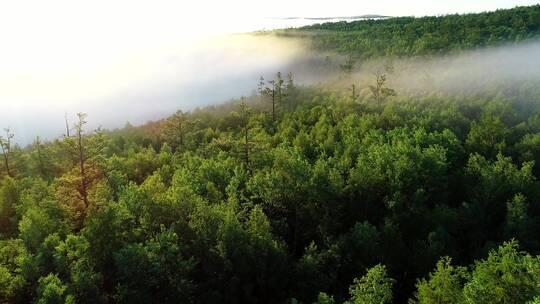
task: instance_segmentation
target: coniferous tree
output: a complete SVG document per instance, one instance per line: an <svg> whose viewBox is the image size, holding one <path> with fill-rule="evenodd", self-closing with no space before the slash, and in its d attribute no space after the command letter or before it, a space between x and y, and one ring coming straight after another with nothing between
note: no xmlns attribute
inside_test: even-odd
<svg viewBox="0 0 540 304"><path fill-rule="evenodd" d="M261 76L257 85L257 91L261 97L261 101L263 101L262 99L266 94L266 84L265 80L263 76Z"/></svg>
<svg viewBox="0 0 540 304"><path fill-rule="evenodd" d="M340 67L342 70L344 72L348 74L352 72L354 68L356 63L354 58L352 54L349 54L346 58L344 63L341 64Z"/></svg>
<svg viewBox="0 0 540 304"><path fill-rule="evenodd" d="M354 102L356 102L359 97L359 95L357 91L356 85L354 84L352 84L351 89L351 100Z"/></svg>
<svg viewBox="0 0 540 304"><path fill-rule="evenodd" d="M190 123L187 116L183 111L179 110L174 114L167 119L163 128L163 135L165 140L172 148L177 149L185 149L186 145L186 134L188 130Z"/></svg>
<svg viewBox="0 0 540 304"><path fill-rule="evenodd" d="M354 283L350 288L351 299L350 304L380 304L391 303L393 298L392 290L395 280L388 277L388 274L385 266L379 264L369 269L365 275L359 279L355 279Z"/></svg>
<svg viewBox="0 0 540 304"><path fill-rule="evenodd" d="M272 121L276 123L277 115L277 94L276 87L277 89L277 84L275 80L270 80L269 82L268 80L269 87L266 87L265 92L266 96L269 96L271 100L271 111Z"/></svg>
<svg viewBox="0 0 540 304"><path fill-rule="evenodd" d="M386 74L377 72L375 75L376 81L376 82L375 86L371 85L369 87L374 97L374 98L378 105L381 105L387 97L396 95L396 92L392 89L387 87L387 76Z"/></svg>
<svg viewBox="0 0 540 304"><path fill-rule="evenodd" d="M91 204L90 192L92 188L97 182L103 178L103 174L101 166L103 151L105 147L105 143L101 129L96 130L93 134L85 134L85 129L87 113L77 113L78 119L74 126L75 134L71 137L64 137L64 144L72 162L73 167L60 179L62 187L60 193L60 195L72 203L78 228L82 228L84 222L86 217L87 211Z"/></svg>
<svg viewBox="0 0 540 304"><path fill-rule="evenodd" d="M2 152L4 162L4 166L6 173L9 176L13 178L14 174L11 167L10 166L11 159L10 158L12 151L12 140L14 137L14 135L9 127L4 129L5 133L5 136L0 136L0 145Z"/></svg>
<svg viewBox="0 0 540 304"><path fill-rule="evenodd" d="M287 79L284 88L284 96L286 99L286 107L287 105L289 111L293 109L294 97L294 95L296 91L296 86L294 82L294 76L292 72L287 73Z"/></svg>
<svg viewBox="0 0 540 304"><path fill-rule="evenodd" d="M279 108L283 108L283 99L285 92L284 93L285 87L285 82L282 76L281 72L277 72L276 77L275 83L276 87L277 103L277 104Z"/></svg>
<svg viewBox="0 0 540 304"><path fill-rule="evenodd" d="M249 126L250 122L251 109L246 105L244 96L242 97L240 105L242 125L243 140L244 162L245 166L248 171L250 170L250 152L251 154L250 145L251 145L250 140L250 136L249 132L250 128Z"/></svg>

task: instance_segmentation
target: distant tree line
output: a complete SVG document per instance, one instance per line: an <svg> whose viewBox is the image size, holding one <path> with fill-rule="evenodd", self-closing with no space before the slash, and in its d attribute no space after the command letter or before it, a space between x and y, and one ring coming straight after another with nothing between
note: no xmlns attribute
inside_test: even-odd
<svg viewBox="0 0 540 304"><path fill-rule="evenodd" d="M540 5L534 5L481 13L460 15L455 14L436 17L396 17L385 19L378 19L316 24L298 29L280 30L273 32L281 36L304 37L311 40L315 48L327 51L333 51L350 56L345 65L349 66L357 59L363 59L386 56L392 56L396 57L443 54L474 48L498 45L505 43L518 42L540 37Z"/></svg>

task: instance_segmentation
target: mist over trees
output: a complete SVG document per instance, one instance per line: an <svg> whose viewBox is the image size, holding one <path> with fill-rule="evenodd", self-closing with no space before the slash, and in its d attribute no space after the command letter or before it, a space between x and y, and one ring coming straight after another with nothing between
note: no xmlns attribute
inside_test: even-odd
<svg viewBox="0 0 540 304"><path fill-rule="evenodd" d="M538 303L540 299L540 181L540 108L539 79L532 78L511 89L496 87L472 94L449 95L436 92L410 96L392 87L393 65L387 64L363 83L356 82L346 88L296 84L294 74L277 73L269 79L254 79L254 95L188 112L179 111L162 120L136 127L128 124L119 130L88 130L87 115L80 112L72 124L66 119L66 135L53 141L36 140L25 148L12 144L18 130L10 128L0 137L2 164L0 168L0 303L437 303ZM420 38L434 32L448 22L457 29L495 24L512 30L502 38L533 37L539 25L538 6L475 15L395 19L314 26L347 32L348 27L358 28L357 35L371 37L390 28L401 31L400 23L413 23ZM406 56L422 38L398 42ZM442 47L448 51L472 46L460 40Z"/></svg>

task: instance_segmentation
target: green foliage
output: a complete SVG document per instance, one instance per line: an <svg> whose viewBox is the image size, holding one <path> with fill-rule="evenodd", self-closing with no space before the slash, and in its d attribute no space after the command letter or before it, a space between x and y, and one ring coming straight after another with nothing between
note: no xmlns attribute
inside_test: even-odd
<svg viewBox="0 0 540 304"><path fill-rule="evenodd" d="M429 275L429 280L422 279L417 284L416 300L420 303L533 303L537 301L537 297L540 292L538 270L540 266L538 258L519 251L517 242L513 241L502 244L497 250L491 250L487 259L478 262L471 268L470 272L464 267L455 267L451 265L451 258L445 257L439 261L434 272Z"/></svg>
<svg viewBox="0 0 540 304"><path fill-rule="evenodd" d="M540 293L539 276L540 262L537 257L533 257L518 251L518 247L516 242L509 242L490 252L486 260L478 262L474 267L471 278L465 285L463 290L464 298L467 303L524 303L532 299Z"/></svg>
<svg viewBox="0 0 540 304"><path fill-rule="evenodd" d="M350 22L324 23L305 27L299 30L287 30L277 33L284 36L302 36L306 32L316 34L312 40L317 48L325 50L333 50L345 54L349 54L357 58L367 58L385 56L413 56L431 54L439 54L471 48L497 45L507 41L516 42L537 37L540 33L540 5L516 8L476 14L458 15L450 15L435 17L407 17L389 18L377 20L363 20ZM348 68L351 64L350 58L344 65L344 69Z"/></svg>
<svg viewBox="0 0 540 304"><path fill-rule="evenodd" d="M44 277L39 280L38 291L38 297L37 304L56 304L73 303L73 297L67 293L67 287L57 276L53 274L49 274L48 276Z"/></svg>
<svg viewBox="0 0 540 304"><path fill-rule="evenodd" d="M16 230L17 225L15 216L17 203L18 204L21 192L21 185L16 182L17 181L11 178L12 177L7 177L1 181L0 188L0 235L4 237L8 237L12 235Z"/></svg>
<svg viewBox="0 0 540 304"><path fill-rule="evenodd" d="M366 275L359 279L355 279L354 284L350 287L351 303L360 304L391 303L393 298L392 291L392 287L395 282L394 280L388 277L386 267L382 265L376 265L368 270Z"/></svg>
<svg viewBox="0 0 540 304"><path fill-rule="evenodd" d="M466 269L461 267L454 267L451 263L451 258L445 257L438 261L434 272L430 273L429 280L423 279L417 283L417 290L416 297L419 304L441 304L462 303L463 299L462 292L463 284L467 277Z"/></svg>
<svg viewBox="0 0 540 304"><path fill-rule="evenodd" d="M498 264L493 256L467 269L452 265L448 256L463 266L479 260L500 243L514 237L532 255L540 251L538 240L540 209L535 203L539 198L534 140L534 110L517 112L518 104L499 97L452 99L441 97L422 98L396 97L380 105L367 100L363 107L350 102L348 92L333 95L322 89L294 87L295 104L277 117L275 124L265 112L268 104L251 103L250 116L212 116L212 110L182 114L185 142L172 149L168 142L180 135L166 122L167 137L152 139L143 128L100 134L99 171L105 173L87 186L88 202L84 223L78 221L71 204L64 200L65 178L74 172L70 161L49 180L31 170L19 172L17 177L4 177L0 185L0 203L4 260L0 264L0 279L3 301L16 302L38 301L43 298L82 303L137 302L282 302L293 298L306 303L338 303L347 300L351 281L351 301L399 302L412 297L420 303L451 303L463 301L531 301L538 291L531 287L535 279L522 264L536 265L534 256L515 258L520 277L495 282L485 263ZM41 143L58 169L69 154L52 152L63 144ZM503 285L491 293L479 290L481 284ZM488 142L493 134L501 145L496 148ZM364 269L370 269L364 277L354 280ZM513 281L519 293L508 292ZM249 148L249 162L242 152ZM389 271L396 280L388 279Z"/></svg>
<svg viewBox="0 0 540 304"><path fill-rule="evenodd" d="M191 294L193 289L190 274L194 266L194 259L190 259L183 256L183 251L175 232L165 230L143 244L131 244L119 250L115 255L115 263L118 270L117 278L118 282L116 298L119 303L145 303L156 301L163 303L191 303Z"/></svg>
<svg viewBox="0 0 540 304"><path fill-rule="evenodd" d="M330 296L324 293L319 293L317 300L315 303L318 304L334 304L335 302L332 296Z"/></svg>
<svg viewBox="0 0 540 304"><path fill-rule="evenodd" d="M358 91L323 85L306 87L294 83L292 73L285 78L280 72L270 83L261 78L258 94L237 101L176 114L164 120L112 131L84 132L85 116L81 114L75 135L50 142L38 141L23 149L14 146L8 154L9 175L4 168L0 177L0 303L344 303L413 303L536 303L540 297L539 285L540 177L540 113L537 83L529 79L517 88L497 88L476 94L409 96L394 93L386 82L386 74L378 74L377 85ZM352 70L359 57L433 54L534 37L539 32L539 6L472 15L392 19L318 25L303 30L328 29L312 36L317 47L350 55L342 68Z"/></svg>

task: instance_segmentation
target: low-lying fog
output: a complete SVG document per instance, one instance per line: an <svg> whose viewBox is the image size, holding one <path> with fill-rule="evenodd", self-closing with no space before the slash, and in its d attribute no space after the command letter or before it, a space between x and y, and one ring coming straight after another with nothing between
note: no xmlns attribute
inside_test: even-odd
<svg viewBox="0 0 540 304"><path fill-rule="evenodd" d="M178 109L188 110L209 104L222 102L254 92L260 76L270 77L278 71L294 73L297 83L308 84L331 80L342 85L355 81L359 86L371 84L374 72L382 66L381 61L360 63L349 79L340 74L339 65L344 59L338 55L316 53L304 42L288 38L280 38L264 35L231 35L195 41L188 46L171 46L131 56L102 67L94 74L75 73L68 81L59 82L55 75L13 75L2 79L0 121L0 127L9 126L16 132L16 141L21 144L29 144L37 135L50 139L60 136L64 131L64 114L74 120L76 112L85 112L89 114L89 127L94 128L100 125L106 128L122 127L128 121L135 124L164 117ZM401 60L393 60L394 72L389 77L389 83L403 93L419 93L435 90L451 94L484 89L499 83L512 84L530 78L540 79L540 42L530 42L521 44L466 52L459 55Z"/></svg>
<svg viewBox="0 0 540 304"><path fill-rule="evenodd" d="M128 47L122 43L111 40L109 48L103 39L97 39L101 44L93 50L83 39L62 43L67 47L60 52L49 46L50 41L36 41L0 50L0 129L9 126L16 133L15 141L22 145L29 143L37 136L49 139L57 138L64 133L64 115L74 120L77 112L88 112L89 128L95 128L100 125L106 128L122 127L128 121L135 124L167 116L178 109L188 110L196 107L225 101L243 95L251 94L261 75L270 76L280 70L284 72L298 72L298 77L306 81L309 77L299 71L313 59L298 42L268 37L233 34L202 37L178 37L178 41L159 41L155 45L139 46L133 51L114 47ZM321 21L304 19L265 19L249 30L278 28L310 24ZM14 58L22 59L13 63Z"/></svg>
<svg viewBox="0 0 540 304"><path fill-rule="evenodd" d="M500 88L519 88L525 81L540 84L540 41L528 41L517 44L509 44L501 46L467 51L453 55L421 57L416 58L398 59L385 58L370 62L358 63L355 71L350 78L341 79L341 84L354 81L358 86L374 84L376 73L386 73L389 85L403 94L418 94L436 92L444 94L456 94L479 93ZM385 72L385 66L391 66L393 71Z"/></svg>

